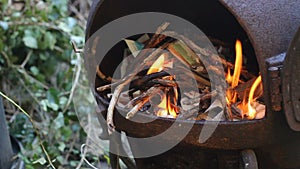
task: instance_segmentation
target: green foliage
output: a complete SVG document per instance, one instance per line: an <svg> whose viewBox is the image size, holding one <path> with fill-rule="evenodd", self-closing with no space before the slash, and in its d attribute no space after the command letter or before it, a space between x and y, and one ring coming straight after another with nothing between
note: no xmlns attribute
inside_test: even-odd
<svg viewBox="0 0 300 169"><path fill-rule="evenodd" d="M76 65L70 64L76 60L70 44L71 40L76 42L78 46L82 46L84 41L84 29L78 24L78 20L68 13L68 0L26 0L22 7L15 4L8 4L8 0L0 0L0 83L0 90L12 98L26 110L30 115L40 133L35 133L32 125L27 117L21 113L15 112L10 120L10 132L23 143L24 149L20 155L26 163L26 168L44 168L49 165L48 161L41 148L36 134L40 134L45 147L56 167L73 168L79 163L80 157L79 150L81 145L84 141L82 135L83 133L77 120L74 108L67 104L72 86L72 79Z"/></svg>

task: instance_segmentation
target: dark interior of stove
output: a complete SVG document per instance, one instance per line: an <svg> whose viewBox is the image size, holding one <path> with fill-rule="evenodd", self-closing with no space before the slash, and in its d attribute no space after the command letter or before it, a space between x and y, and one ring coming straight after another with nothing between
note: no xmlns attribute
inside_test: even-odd
<svg viewBox="0 0 300 169"><path fill-rule="evenodd" d="M149 9L143 9L143 12L152 11L157 11L172 14L183 18L189 21L197 26L201 30L209 37L212 37L230 45L233 50L236 39L240 39L243 44L243 53L247 58L247 62L246 66L248 71L256 75L259 73L259 68L253 47L246 33L231 13L217 1L213 1L208 3L203 2L202 4L198 6L193 3L189 3L179 4L184 2L175 1L174 3L178 6L181 6L185 9L179 10L172 8L168 7L167 5L160 1L160 9L157 9L157 6L153 7L149 4L143 2L143 6ZM90 35L93 33L109 21L120 17L124 15L141 12L139 8L129 9L131 8L122 8L124 2L119 2L119 5L115 6L114 13L105 10L109 10L106 6L110 6L112 2L105 1L101 7L101 12L96 15L99 20L91 25ZM116 68L122 60L124 51L126 45L124 41L120 41L107 53L105 57L99 65L104 73L108 75L112 76ZM96 79L96 85L101 84L101 79ZM139 2L133 2L136 4L132 6L139 6ZM131 1L129 1L129 5L126 1L126 6L130 6ZM234 59L230 60L234 62ZM197 7L195 10L195 5ZM188 9L190 10L183 10ZM208 16L210 17L203 17Z"/></svg>
<svg viewBox="0 0 300 169"><path fill-rule="evenodd" d="M292 148L287 145L298 145L297 140L300 136L290 131L288 126L284 120L284 114L272 114L270 111L266 119L249 121L235 122L226 122L220 123L212 138L209 139L207 143L201 144L197 143L198 136L202 128L202 123L196 123L192 129L191 134L186 137L184 141L165 153L154 157L142 159L136 159L138 168L206 168L210 169L219 168L225 169L240 168L245 165L241 163L241 151L247 149L254 149L256 154L259 168L295 168L300 165L297 161L300 157L300 153L296 153L293 157ZM113 20L126 15L141 12L162 12L172 14L183 18L198 26L205 34L220 40L233 46L236 39L240 39L243 44L243 52L247 58L247 71L258 75L261 62L258 64L253 47L246 33L242 27L232 14L221 4L217 1L206 0L202 1L184 1L174 0L170 6L170 1L158 1L160 0L149 1L127 0L128 1L107 0L94 6L93 14L90 18L87 29L86 38L88 38L100 28L104 25ZM161 119L153 121L154 127L148 127L152 124L146 125L140 125L136 123L127 121L121 116L117 115L115 118L119 125L119 130L125 130L129 136L141 137L148 136L161 131L157 126L161 125L170 126ZM123 53L126 46L124 42L120 40L106 55L104 60L99 64L101 71L107 75L113 75L115 69L123 59ZM95 78L95 86L102 86L105 82L99 78ZM142 151L143 148L131 142L131 146L136 148L132 151ZM294 141L286 141L290 139Z"/></svg>

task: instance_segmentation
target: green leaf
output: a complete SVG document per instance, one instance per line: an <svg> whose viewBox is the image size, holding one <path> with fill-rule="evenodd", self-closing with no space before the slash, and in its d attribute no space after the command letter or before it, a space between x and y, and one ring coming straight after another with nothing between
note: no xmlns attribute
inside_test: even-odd
<svg viewBox="0 0 300 169"><path fill-rule="evenodd" d="M78 161L76 161L72 160L71 162L70 160L70 164L72 167L76 167L78 163Z"/></svg>
<svg viewBox="0 0 300 169"><path fill-rule="evenodd" d="M59 93L55 88L51 88L46 92L46 96L47 100L46 102L48 107L55 111L57 111L59 108L59 96L58 98Z"/></svg>
<svg viewBox="0 0 300 169"><path fill-rule="evenodd" d="M60 22L58 26L61 30L67 33L70 33L71 32L71 28L65 23L64 22Z"/></svg>
<svg viewBox="0 0 300 169"><path fill-rule="evenodd" d="M41 104L42 109L45 111L47 111L47 100L41 100L40 104Z"/></svg>
<svg viewBox="0 0 300 169"><path fill-rule="evenodd" d="M5 30L7 30L9 26L8 27L8 23L4 21L0 21L0 27L1 27Z"/></svg>
<svg viewBox="0 0 300 169"><path fill-rule="evenodd" d="M64 126L65 125L64 120L64 118L63 113L60 112L56 118L54 120L54 129L56 130Z"/></svg>
<svg viewBox="0 0 300 169"><path fill-rule="evenodd" d="M37 49L38 48L38 44L36 39L35 38L30 36L27 36L22 39L25 45L26 46L33 49Z"/></svg>
<svg viewBox="0 0 300 169"><path fill-rule="evenodd" d="M30 68L30 72L31 71L33 75L37 76L39 73L39 69L35 66L31 66Z"/></svg>
<svg viewBox="0 0 300 169"><path fill-rule="evenodd" d="M82 44L84 41L84 37L80 36L71 36L71 41L73 41L77 44Z"/></svg>
<svg viewBox="0 0 300 169"><path fill-rule="evenodd" d="M0 51L3 51L5 44L4 46L3 41L4 40L0 39ZM1 59L1 58L0 57L0 59Z"/></svg>
<svg viewBox="0 0 300 169"><path fill-rule="evenodd" d="M61 109L62 107L62 110L65 106L68 100L69 99L65 97L61 97L60 99L59 97L59 103Z"/></svg>
<svg viewBox="0 0 300 169"><path fill-rule="evenodd" d="M61 133L63 133L63 136L61 138L62 140L67 141L73 136L73 132L69 127L63 126L61 130Z"/></svg>
<svg viewBox="0 0 300 169"><path fill-rule="evenodd" d="M67 20L68 25L70 29L74 29L72 28L77 24L77 20L71 17L68 17Z"/></svg>
<svg viewBox="0 0 300 169"><path fill-rule="evenodd" d="M46 32L44 36L44 45L50 49L53 50L56 43L56 39L55 36L51 35L53 34L49 32Z"/></svg>
<svg viewBox="0 0 300 169"><path fill-rule="evenodd" d="M58 149L62 152L64 152L64 150L66 147L66 145L62 142L60 142L59 145Z"/></svg>
<svg viewBox="0 0 300 169"><path fill-rule="evenodd" d="M63 164L64 163L64 159L63 156L60 156L56 157L56 158L60 164Z"/></svg>
<svg viewBox="0 0 300 169"><path fill-rule="evenodd" d="M58 104L59 102L59 96L58 98L59 93L55 88L51 88L46 92L46 96L49 103L53 103Z"/></svg>

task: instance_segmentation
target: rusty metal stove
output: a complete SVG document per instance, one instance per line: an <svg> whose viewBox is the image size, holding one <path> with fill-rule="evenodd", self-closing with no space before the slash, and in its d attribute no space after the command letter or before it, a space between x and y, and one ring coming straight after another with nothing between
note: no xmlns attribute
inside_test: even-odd
<svg viewBox="0 0 300 169"><path fill-rule="evenodd" d="M300 25L300 4L299 0L290 1L286 0L265 1L257 0L247 2L240 0L227 0L213 1L209 0L197 1L189 1L171 0L161 1L157 0L147 1L129 0L125 1L109 0L105 1L95 0L93 4L87 26L86 39L90 38L97 30L109 22L122 16L140 12L160 12L169 13L184 18L196 25L208 35L213 35L224 41L232 41L237 37L251 40L246 45L246 51L257 58L250 58L250 69L262 72L264 91L264 100L267 107L266 118L259 120L233 122L225 121L220 123L210 139L200 145L197 138L205 122L196 122L190 132L183 141L172 149L163 154L148 158L140 159L135 158L138 168L237 168L255 168L255 164L248 166L240 162L253 162L256 154L258 167L263 169L274 168L295 168L300 167L300 113L299 109L300 101L299 91L300 57L300 33L292 40ZM169 127L174 120L159 118L149 123L141 124L126 120L123 116L118 114L113 121L118 122L117 129L125 131L129 136L140 137L149 137L160 133ZM120 61L115 56L122 56L124 46L118 44L104 57L107 57L106 63L101 65L103 70L108 74L114 73L112 67L116 67ZM102 98L101 94L96 97L100 108L104 116L108 101ZM129 140L134 155L143 148ZM152 118L146 115L138 114L136 118ZM103 82L99 79L95 79L94 83L99 84ZM187 120L181 123L189 123Z"/></svg>

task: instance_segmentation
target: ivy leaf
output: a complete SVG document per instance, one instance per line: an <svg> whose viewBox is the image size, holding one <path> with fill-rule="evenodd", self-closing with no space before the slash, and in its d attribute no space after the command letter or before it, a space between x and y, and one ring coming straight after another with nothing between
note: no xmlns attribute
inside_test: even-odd
<svg viewBox="0 0 300 169"><path fill-rule="evenodd" d="M56 38L51 34L53 33L47 32L46 32L44 36L44 45L50 49L53 50L56 43Z"/></svg>
<svg viewBox="0 0 300 169"><path fill-rule="evenodd" d="M47 102L47 106L54 110L55 111L57 111L59 108L59 96L58 98L59 93L56 89L52 88L50 88L46 93Z"/></svg>
<svg viewBox="0 0 300 169"><path fill-rule="evenodd" d="M1 21L0 22L0 27L1 27L5 30L9 29L7 28L9 27L7 22Z"/></svg>
<svg viewBox="0 0 300 169"><path fill-rule="evenodd" d="M66 145L62 142L60 142L58 148L61 152L64 152L64 150L66 147Z"/></svg>
<svg viewBox="0 0 300 169"><path fill-rule="evenodd" d="M65 126L63 113L61 111L56 118L54 120L54 129L56 130L64 126Z"/></svg>
<svg viewBox="0 0 300 169"><path fill-rule="evenodd" d="M25 45L26 46L33 49L37 49L38 48L38 44L36 39L34 37L30 36L24 36L26 37L22 37L24 38L22 39Z"/></svg>
<svg viewBox="0 0 300 169"><path fill-rule="evenodd" d="M63 156L60 156L56 157L56 158L60 164L63 164L64 163L64 159Z"/></svg>
<svg viewBox="0 0 300 169"><path fill-rule="evenodd" d="M65 23L64 22L60 22L58 25L58 26L63 32L70 33L71 32L71 28Z"/></svg>
<svg viewBox="0 0 300 169"><path fill-rule="evenodd" d="M68 25L70 29L73 29L76 24L77 24L77 20L71 17L68 17L67 20Z"/></svg>
<svg viewBox="0 0 300 169"><path fill-rule="evenodd" d="M47 92L46 94L47 98L47 100L51 103L56 103L56 105L59 101L59 98L58 97L59 93L56 89L52 88L50 88Z"/></svg>
<svg viewBox="0 0 300 169"><path fill-rule="evenodd" d="M59 97L59 103L61 109L62 107L62 110L65 106L68 100L66 97L61 97L60 99Z"/></svg>
<svg viewBox="0 0 300 169"><path fill-rule="evenodd" d="M33 74L33 75L37 76L39 74L39 70L36 66L32 66L31 65L30 70Z"/></svg>

